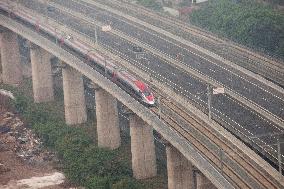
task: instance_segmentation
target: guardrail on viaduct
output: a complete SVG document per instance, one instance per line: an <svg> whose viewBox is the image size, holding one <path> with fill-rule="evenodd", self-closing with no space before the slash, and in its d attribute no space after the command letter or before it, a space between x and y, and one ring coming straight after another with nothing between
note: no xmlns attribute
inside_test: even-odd
<svg viewBox="0 0 284 189"><path fill-rule="evenodd" d="M90 79L114 97L120 101L151 126L157 131L168 141L176 148L195 166L218 188L234 188L234 186L228 182L226 178L216 168L211 165L209 161L192 146L190 142L181 136L171 129L164 123L154 114L151 111L140 104L126 93L119 88L113 83L101 75L96 71L92 69L82 61L76 57L61 48L49 40L41 36L37 33L26 27L5 16L0 16L0 24L5 27L20 35L54 55L76 70ZM199 111L193 108L191 111L200 113ZM205 120L204 124L210 125L211 123ZM180 103L184 102L181 98ZM199 117L202 117L202 113L200 115ZM186 104L189 105L187 101ZM158 83L155 84L159 85Z"/></svg>
<svg viewBox="0 0 284 189"><path fill-rule="evenodd" d="M131 97L125 92L119 88L113 83L88 66L82 61L64 50L55 44L27 28L16 22L11 19L4 16L0 16L0 24L5 27L22 36L50 53L54 55L67 64L81 73L100 86L109 93L120 101L146 122L150 125L164 137L168 141L175 147L203 173L213 184L219 188L229 189L230 188L234 188L208 161L195 149L190 145L189 141L183 138L173 131L166 125L155 115L148 109L143 106Z"/></svg>

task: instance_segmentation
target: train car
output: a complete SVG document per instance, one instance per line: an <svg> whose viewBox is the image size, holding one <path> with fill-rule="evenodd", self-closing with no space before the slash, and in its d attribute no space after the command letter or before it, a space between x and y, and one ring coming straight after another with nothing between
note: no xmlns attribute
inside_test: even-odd
<svg viewBox="0 0 284 189"><path fill-rule="evenodd" d="M85 56L88 60L93 62L105 71L107 77L111 78L113 82L129 93L132 96L138 100L138 101L147 106L155 106L155 99L153 94L147 84L137 79L125 70L119 67L109 58L104 57L92 51L92 47L86 43L78 39L74 39L72 36L68 35L64 36L63 34L57 32L55 28L50 27L50 26L40 22L40 20L29 15L29 13L23 10L19 9L10 9L8 5L4 2L0 2L0 8L9 14L15 16L20 19L34 26L37 31L42 31L52 36L59 41L61 45L66 45L75 50L83 56Z"/></svg>
<svg viewBox="0 0 284 189"><path fill-rule="evenodd" d="M155 105L155 101L154 96L150 89L148 85L147 85L143 82L137 79L124 70L121 70L115 74L114 77L117 77L113 79L115 79L119 85L122 85L126 91L134 97L144 104L149 106L153 106Z"/></svg>

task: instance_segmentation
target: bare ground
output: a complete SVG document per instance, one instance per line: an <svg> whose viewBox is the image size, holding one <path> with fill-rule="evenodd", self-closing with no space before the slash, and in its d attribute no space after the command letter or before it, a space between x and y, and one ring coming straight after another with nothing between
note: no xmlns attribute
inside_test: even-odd
<svg viewBox="0 0 284 189"><path fill-rule="evenodd" d="M20 126L23 122L15 115L7 115L7 111L2 109L0 112L0 189L11 189L24 188L22 186L18 187L16 183L23 179L29 179L33 177L40 177L53 174L59 171L54 168L54 163L51 161L46 161L37 157L32 159L32 158L21 157L23 153L21 154L24 148L22 145L28 146L27 142L19 141L18 137L15 133L15 129L11 129L16 125ZM24 187L25 188L37 188L52 189L56 189L71 188L68 184L64 183L59 185L54 185L46 187ZM21 127L25 128L24 123ZM56 181L56 178L52 179ZM44 153L47 154L46 150ZM22 129L19 131L23 131Z"/></svg>

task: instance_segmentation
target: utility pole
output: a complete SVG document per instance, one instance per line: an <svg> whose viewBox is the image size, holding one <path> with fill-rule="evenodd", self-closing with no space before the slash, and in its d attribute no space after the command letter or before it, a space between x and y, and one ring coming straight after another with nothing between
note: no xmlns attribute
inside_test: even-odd
<svg viewBox="0 0 284 189"><path fill-rule="evenodd" d="M207 84L207 88L208 102L208 117L210 121L212 118L212 95L224 94L225 93L225 89L222 87L218 87L214 88L209 84Z"/></svg>

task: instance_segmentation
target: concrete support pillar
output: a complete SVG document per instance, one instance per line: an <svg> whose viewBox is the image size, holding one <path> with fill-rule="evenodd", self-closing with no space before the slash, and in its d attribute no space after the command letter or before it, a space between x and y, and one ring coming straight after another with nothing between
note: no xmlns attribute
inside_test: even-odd
<svg viewBox="0 0 284 189"><path fill-rule="evenodd" d="M133 174L136 179L144 179L153 177L157 175L156 158L154 141L153 134L153 129L137 116L135 115L130 115L130 119L129 122L130 126L131 144L132 162L132 166Z"/></svg>
<svg viewBox="0 0 284 189"><path fill-rule="evenodd" d="M20 47L21 61L22 65L22 69L23 77L26 78L32 78L32 74L31 61L31 55L30 57L31 51L30 53L31 46L31 42L23 38L19 38Z"/></svg>
<svg viewBox="0 0 284 189"><path fill-rule="evenodd" d="M0 83L2 83L2 64L1 51L1 41L0 43ZM1 40L1 32L0 34L0 42Z"/></svg>
<svg viewBox="0 0 284 189"><path fill-rule="evenodd" d="M84 91L83 79L81 73L80 73L74 69L68 66L67 66L62 70L63 82L64 100L65 110L65 119L67 124L70 125L79 124L83 123L87 121L87 117L85 100Z"/></svg>
<svg viewBox="0 0 284 189"><path fill-rule="evenodd" d="M98 140L98 146L111 149L115 149L119 147L121 143L119 124L118 116L117 101L117 100L104 90L103 89L99 89L95 91L96 109L97 128Z"/></svg>
<svg viewBox="0 0 284 189"><path fill-rule="evenodd" d="M1 32L1 53L2 73L2 77L3 83L16 86L20 84L21 83L23 78L20 57L19 47L17 35L11 31L5 31L7 30Z"/></svg>
<svg viewBox="0 0 284 189"><path fill-rule="evenodd" d="M218 189L204 176L201 172L197 172L196 175L196 181L197 189Z"/></svg>
<svg viewBox="0 0 284 189"><path fill-rule="evenodd" d="M193 167L191 163L175 148L172 145L168 144L166 146L167 162L168 182L168 189L193 189L194 187L193 172Z"/></svg>
<svg viewBox="0 0 284 189"><path fill-rule="evenodd" d="M30 48L31 55L32 75L33 87L34 101L38 103L41 102L45 102L54 100L53 79L52 81L51 65L50 60L51 56L48 52L41 48L35 45L31 45L31 50Z"/></svg>

